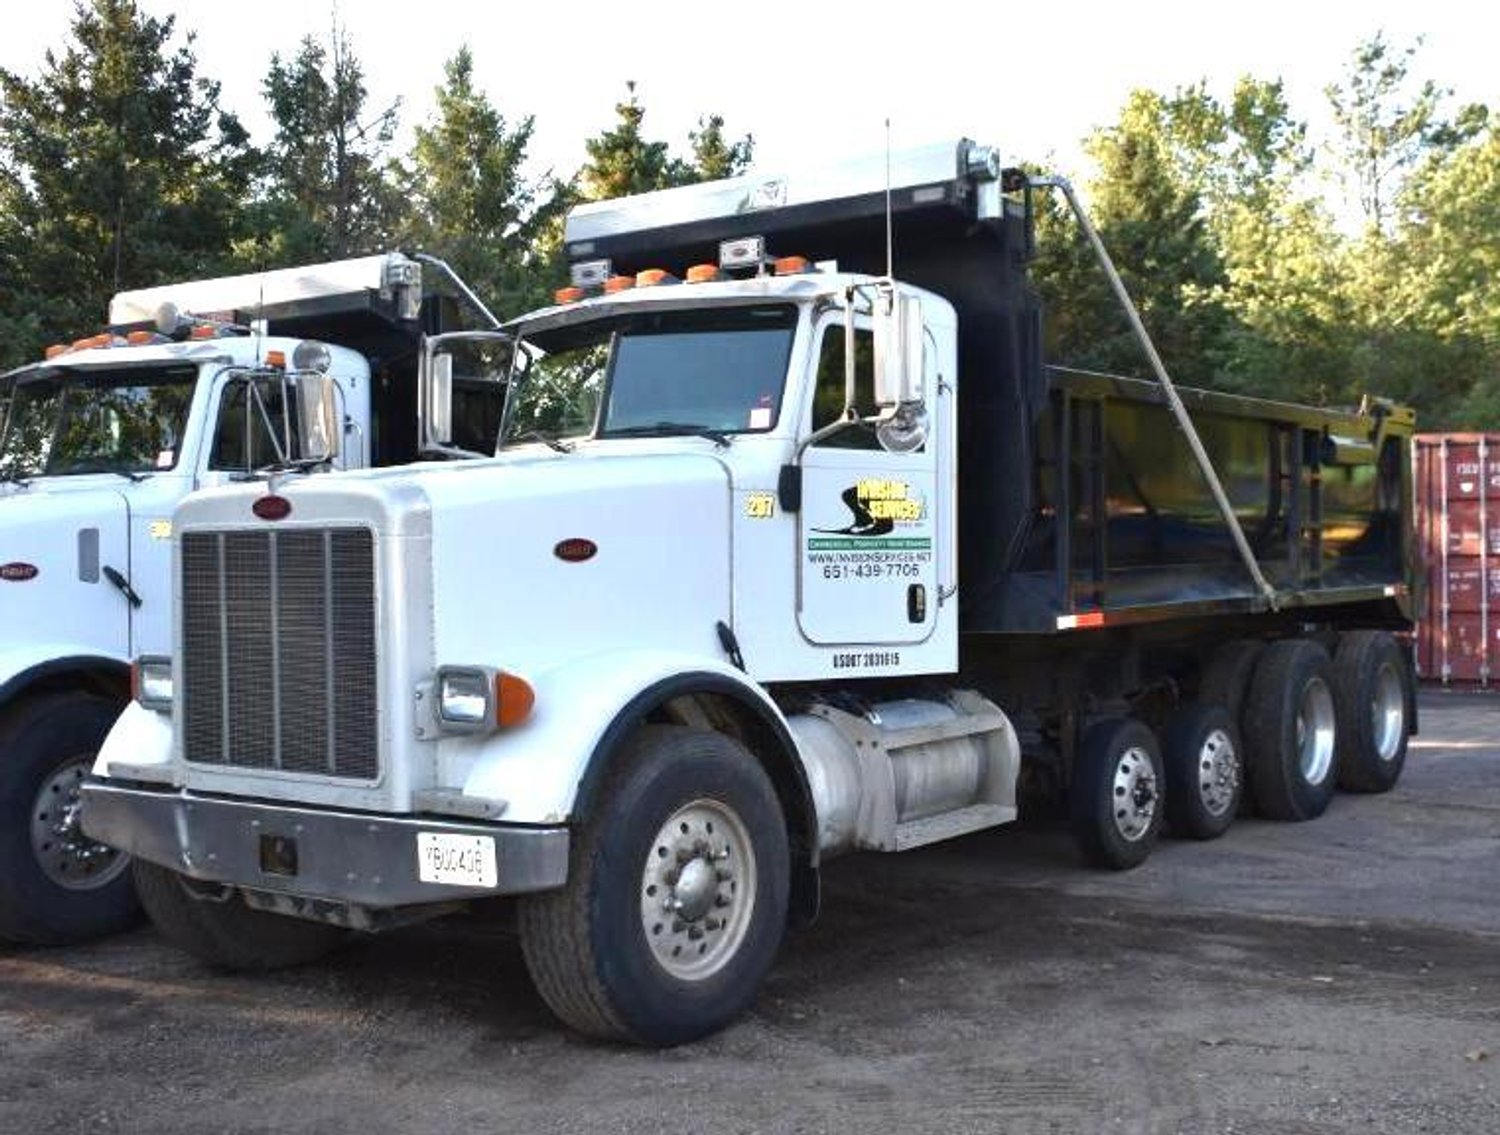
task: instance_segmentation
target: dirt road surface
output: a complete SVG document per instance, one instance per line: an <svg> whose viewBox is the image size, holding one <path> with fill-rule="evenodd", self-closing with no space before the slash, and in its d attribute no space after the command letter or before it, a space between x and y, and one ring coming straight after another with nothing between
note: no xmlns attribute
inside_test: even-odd
<svg viewBox="0 0 1500 1135"><path fill-rule="evenodd" d="M1165 841L1143 868L1120 876L1080 868L1063 832L1043 824L999 831L901 856L859 856L828 867L823 919L790 939L753 1013L717 1038L666 1053L616 1048L575 1039L554 1022L528 984L517 942L504 916L465 917L368 940L324 964L264 979L219 975L171 950L148 928L86 947L37 951L0 946L0 1132L304 1133L863 1132L1464 1133L1500 1133L1500 698L1428 694L1404 780L1386 797L1339 796L1325 818L1300 826L1243 820L1212 845Z"/></svg>

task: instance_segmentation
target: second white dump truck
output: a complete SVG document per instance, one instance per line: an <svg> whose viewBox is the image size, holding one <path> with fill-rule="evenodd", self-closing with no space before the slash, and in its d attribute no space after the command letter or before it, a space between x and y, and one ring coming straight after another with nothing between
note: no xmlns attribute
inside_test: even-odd
<svg viewBox="0 0 1500 1135"><path fill-rule="evenodd" d="M423 358L493 334L494 318L441 261L390 253L249 275L182 282L115 295L106 331L49 349L46 359L0 375L0 937L43 944L70 941L115 930L138 911L126 856L83 835L77 824L78 786L106 732L130 696L129 660L170 650L172 514L179 501L194 489L255 479L301 467L359 468L412 462L422 455L467 448L492 453L504 385L471 361L448 399L435 407L422 379ZM310 457L304 436L321 451Z"/></svg>
<svg viewBox="0 0 1500 1135"><path fill-rule="evenodd" d="M255 969L314 958L350 933L427 918L488 897L516 895L521 942L535 985L560 1018L586 1033L650 1044L676 1044L725 1025L752 1002L789 923L815 915L821 863L847 851L900 852L1014 820L1022 783L1060 790L1085 857L1116 869L1142 862L1166 822L1204 839L1230 824L1247 789L1264 815L1308 820L1326 808L1336 785L1372 792L1396 783L1412 723L1410 666L1392 633L1410 626L1410 412L1377 402L1347 413L1264 402L1145 382L1043 366L1040 309L1026 281L1034 194L1068 187L1001 169L994 150L965 141L833 168L737 179L579 207L566 222L575 287L507 327L517 340L500 455L489 461L224 488L185 500L174 520L176 626L169 673L120 718L84 790L84 829L136 856L143 901L164 933L214 963Z"/></svg>

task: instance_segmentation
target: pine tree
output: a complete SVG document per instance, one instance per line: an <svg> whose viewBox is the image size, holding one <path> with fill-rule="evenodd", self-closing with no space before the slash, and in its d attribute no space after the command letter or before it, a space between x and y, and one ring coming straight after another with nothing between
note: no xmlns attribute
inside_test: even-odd
<svg viewBox="0 0 1500 1135"><path fill-rule="evenodd" d="M749 134L732 143L725 139L723 117L713 113L699 117L697 129L689 134L690 159L673 156L666 141L648 141L641 130L646 111L637 98L634 82L627 82L627 100L616 105L616 125L584 143L589 158L579 175L579 193L584 200L602 200L731 176L742 172L753 156L753 139Z"/></svg>
<svg viewBox="0 0 1500 1135"><path fill-rule="evenodd" d="M267 153L257 247L244 253L262 264L292 264L374 252L390 243L392 233L402 222L402 205L394 186L388 151L397 126L398 104L371 112L362 67L342 26L334 26L327 44L306 36L290 60L274 54L262 88L275 128L275 138Z"/></svg>
<svg viewBox="0 0 1500 1135"><path fill-rule="evenodd" d="M103 321L108 297L120 288L155 284L223 269L242 221L242 206L256 157L237 118L220 108L218 84L198 75L191 34L174 46L175 20L146 16L132 0L78 0L69 38L60 55L49 50L36 80L0 70L0 200L5 217L0 244L8 285L0 295L0 352L32 358L41 340L71 338Z"/></svg>
<svg viewBox="0 0 1500 1135"><path fill-rule="evenodd" d="M406 232L411 243L446 259L502 318L545 302L554 281L545 277L548 240L568 201L563 187L549 176L531 182L522 174L535 122L530 115L511 126L474 84L473 55L466 45L445 66L445 83L436 90L437 110L431 122L417 128L406 181L415 208Z"/></svg>

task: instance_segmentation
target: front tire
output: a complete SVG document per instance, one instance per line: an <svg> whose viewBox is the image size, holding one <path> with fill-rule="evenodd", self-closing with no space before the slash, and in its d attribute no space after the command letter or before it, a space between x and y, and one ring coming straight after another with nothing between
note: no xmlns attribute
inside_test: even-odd
<svg viewBox="0 0 1500 1135"><path fill-rule="evenodd" d="M120 709L119 703L81 692L68 692L25 703L9 711L0 727L0 937L31 944L58 945L99 937L125 929L139 918L140 909L132 886L127 855L85 836L78 825L78 791Z"/></svg>
<svg viewBox="0 0 1500 1135"><path fill-rule="evenodd" d="M1408 711L1412 696L1412 677L1407 658L1391 634L1372 631L1354 631L1343 636L1334 658L1334 689L1338 731L1338 785L1348 791L1371 793L1387 792L1397 783L1404 767L1410 730Z"/></svg>
<svg viewBox="0 0 1500 1135"><path fill-rule="evenodd" d="M1094 866L1118 870L1130 869L1145 861L1157 841L1163 823L1162 762L1155 734L1142 722L1127 718L1112 718L1095 723L1085 731L1069 797L1073 838L1086 860Z"/></svg>
<svg viewBox="0 0 1500 1135"><path fill-rule="evenodd" d="M708 731L672 726L645 726L632 737L596 811L575 834L567 884L560 890L524 898L517 913L524 955L538 992L565 1024L592 1036L656 1046L683 1044L724 1027L751 1005L780 945L786 923L790 869L785 822L772 784L754 757L733 739Z"/></svg>
<svg viewBox="0 0 1500 1135"><path fill-rule="evenodd" d="M178 948L214 967L239 972L266 972L306 964L322 958L347 940L349 932L341 928L253 909L235 892L227 888L216 894L198 890L180 874L160 865L138 860L134 863L136 887L143 907L159 931Z"/></svg>
<svg viewBox="0 0 1500 1135"><path fill-rule="evenodd" d="M1336 722L1332 663L1322 646L1306 639L1287 639L1269 645L1257 665L1244 708L1243 731L1251 773L1250 782L1259 813L1271 819L1305 822L1322 814L1329 805L1336 785Z"/></svg>

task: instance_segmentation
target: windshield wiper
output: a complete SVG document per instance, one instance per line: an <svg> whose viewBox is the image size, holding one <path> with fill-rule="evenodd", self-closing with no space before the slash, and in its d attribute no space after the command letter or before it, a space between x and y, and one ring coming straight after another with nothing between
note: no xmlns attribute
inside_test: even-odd
<svg viewBox="0 0 1500 1135"><path fill-rule="evenodd" d="M139 483L147 479L148 473L120 469L101 461L83 461L66 465L54 470L47 470L52 475L76 475L102 473L114 474L135 483Z"/></svg>
<svg viewBox="0 0 1500 1135"><path fill-rule="evenodd" d="M288 459L256 468L248 479L264 475L271 475L288 472L305 473L320 466L330 464L332 459L328 457Z"/></svg>
<svg viewBox="0 0 1500 1135"><path fill-rule="evenodd" d="M720 448L729 448L732 439L727 433L700 425L669 421L660 421L649 425L642 425L608 430L600 434L600 438L639 437L654 437L680 435L688 435L697 436L711 441Z"/></svg>
<svg viewBox="0 0 1500 1135"><path fill-rule="evenodd" d="M560 453L572 453L572 446L561 441L551 434L540 430L529 430L516 436L514 440L519 442L534 441L539 442Z"/></svg>

